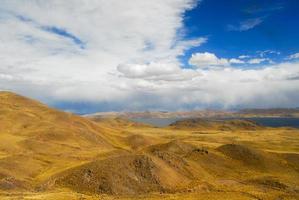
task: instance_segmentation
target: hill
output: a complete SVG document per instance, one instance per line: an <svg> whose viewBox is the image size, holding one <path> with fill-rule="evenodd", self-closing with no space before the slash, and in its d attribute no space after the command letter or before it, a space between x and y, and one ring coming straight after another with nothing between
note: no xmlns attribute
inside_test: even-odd
<svg viewBox="0 0 299 200"><path fill-rule="evenodd" d="M232 120L217 120L207 119L197 118L193 118L191 119L185 119L179 120L169 125L170 128L179 129L186 129L207 130L219 130L223 131L230 130L228 131L237 130L253 130L262 129L263 127L250 120L240 120L236 119Z"/></svg>
<svg viewBox="0 0 299 200"><path fill-rule="evenodd" d="M137 199L299 199L299 166L298 129L278 128L267 128L246 120L233 120L189 119L178 121L168 127L159 128L133 122L123 117L114 116L106 117L83 117L50 108L40 102L9 92L0 92L0 199Z"/></svg>
<svg viewBox="0 0 299 200"><path fill-rule="evenodd" d="M113 144L109 142L108 134L108 130L87 119L68 113L62 112L55 109L49 108L45 105L34 100L30 99L8 92L0 92L0 153L1 157L0 164L0 173L5 181L0 182L2 187L11 189L26 188L32 188L38 183L43 181L58 171L62 171L66 168L85 162L91 159L102 152L112 151L114 148Z"/></svg>

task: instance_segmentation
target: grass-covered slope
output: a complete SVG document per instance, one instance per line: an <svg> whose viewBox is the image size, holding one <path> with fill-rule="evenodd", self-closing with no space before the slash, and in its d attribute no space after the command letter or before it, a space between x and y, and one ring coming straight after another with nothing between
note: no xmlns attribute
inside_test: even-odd
<svg viewBox="0 0 299 200"><path fill-rule="evenodd" d="M18 189L20 188L31 189L36 185L58 171L62 171L66 168L88 161L98 154L115 149L107 136L107 130L85 118L80 117L72 114L63 112L50 108L45 105L33 100L8 92L0 92L0 172L1 176L0 184L0 188L9 189Z"/></svg>
<svg viewBox="0 0 299 200"><path fill-rule="evenodd" d="M198 129L207 130L218 130L223 131L242 130L257 130L263 128L254 122L249 120L241 120L237 119L227 120L216 120L208 119L196 118L192 118L190 119L185 119L179 120L169 125L169 127L173 128L174 129L195 129L200 130Z"/></svg>
<svg viewBox="0 0 299 200"><path fill-rule="evenodd" d="M0 199L136 199L299 199L299 136L299 129L262 127L252 122L243 120L213 121L198 119L190 119L177 122L168 127L158 128L132 122L126 119L117 117L101 118L86 118L54 109L36 101L8 92L0 92Z"/></svg>

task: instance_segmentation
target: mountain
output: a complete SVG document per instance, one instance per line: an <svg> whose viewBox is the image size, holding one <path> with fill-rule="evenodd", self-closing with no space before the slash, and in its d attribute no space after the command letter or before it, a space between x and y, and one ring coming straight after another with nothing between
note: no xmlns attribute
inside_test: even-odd
<svg viewBox="0 0 299 200"><path fill-rule="evenodd" d="M239 111L240 116L241 115L248 116L257 116L282 117L299 117L299 108L272 108L268 109L244 109Z"/></svg>
<svg viewBox="0 0 299 200"><path fill-rule="evenodd" d="M233 111L220 110L216 110L182 111L171 112L163 111L157 111L135 112L102 112L84 115L87 117L95 118L106 117L113 117L136 118L220 118L218 119L225 118L244 118L249 117L247 118L254 117L288 117L299 118L299 108L271 108L269 109L244 109Z"/></svg>
<svg viewBox="0 0 299 200"><path fill-rule="evenodd" d="M114 117L135 118L194 118L210 118L217 117L221 118L224 117L231 116L235 113L234 112L217 110L204 110L200 111L181 111L175 112L159 111L155 111L135 112L102 112L84 115L87 117L92 117L90 118L99 117Z"/></svg>

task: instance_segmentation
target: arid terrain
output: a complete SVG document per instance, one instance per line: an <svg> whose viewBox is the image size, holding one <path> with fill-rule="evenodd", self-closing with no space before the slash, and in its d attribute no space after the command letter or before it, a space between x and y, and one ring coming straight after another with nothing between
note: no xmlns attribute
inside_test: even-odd
<svg viewBox="0 0 299 200"><path fill-rule="evenodd" d="M274 200L299 199L299 129L283 127L279 128L264 127L247 120L233 120L219 121L197 118L178 121L166 127L160 128L130 121L123 116L113 115L106 117L83 117L50 108L39 102L8 92L0 92L0 199L41 199L60 200L79 199L187 199L241 199ZM252 115L251 111L244 112Z"/></svg>

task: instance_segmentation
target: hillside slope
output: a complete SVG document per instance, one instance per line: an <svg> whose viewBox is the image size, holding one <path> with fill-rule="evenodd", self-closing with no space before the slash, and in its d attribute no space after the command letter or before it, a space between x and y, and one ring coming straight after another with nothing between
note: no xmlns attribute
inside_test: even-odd
<svg viewBox="0 0 299 200"><path fill-rule="evenodd" d="M46 179L52 174L78 164L88 161L99 154L113 150L114 146L109 142L108 131L104 128L87 119L68 113L63 112L50 108L45 105L33 100L8 92L0 92L0 161L0 173L2 178L0 182L0 187L8 189L22 188L31 188L37 183Z"/></svg>
<svg viewBox="0 0 299 200"><path fill-rule="evenodd" d="M260 126L254 122L249 120L232 119L230 120L216 120L197 118L193 118L191 119L185 119L179 120L169 125L170 128L179 129L187 129L208 130L218 130L223 131L242 130L251 130L253 131L264 128Z"/></svg>

